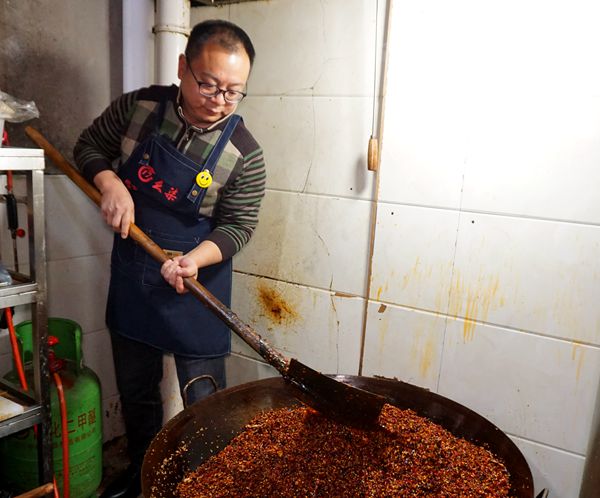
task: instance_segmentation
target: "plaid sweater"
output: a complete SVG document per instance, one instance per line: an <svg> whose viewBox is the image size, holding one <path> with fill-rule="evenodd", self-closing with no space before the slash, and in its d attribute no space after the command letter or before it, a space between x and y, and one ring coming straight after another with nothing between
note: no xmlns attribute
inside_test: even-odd
<svg viewBox="0 0 600 498"><path fill-rule="evenodd" d="M160 101L166 100L165 110L159 133L171 139L180 152L195 161L203 162L218 139L227 119L203 129L188 125L182 118L181 109L177 103L178 86L154 86L127 93L118 98L87 128L82 132L74 148L74 158L83 175L90 181L101 171L111 169L116 159L120 165L125 162L139 143L154 129ZM213 182L208 188L200 209L200 214L214 219L216 223L215 229L208 238L218 246L224 259L231 257L248 242L257 224L260 205L264 194L266 177L263 151L240 120L213 173Z"/></svg>

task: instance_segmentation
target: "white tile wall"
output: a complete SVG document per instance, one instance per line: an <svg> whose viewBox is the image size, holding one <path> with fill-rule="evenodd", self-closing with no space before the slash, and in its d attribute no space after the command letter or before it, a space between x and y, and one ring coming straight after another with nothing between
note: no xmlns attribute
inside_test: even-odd
<svg viewBox="0 0 600 498"><path fill-rule="evenodd" d="M381 199L435 206L454 207L557 219L597 222L599 201L596 195L599 123L596 118L600 102L596 90L600 77L600 70L584 61L594 58L593 47L597 47L600 36L589 19L600 12L591 2L554 2L551 6L538 0L518 4L519 15L512 15L513 1L500 7L465 0L448 4L440 0L421 4L414 2L396 2L391 44L394 49L388 75L388 117L394 123L385 126L383 156L396 159L396 167L387 169L381 188ZM570 34L557 38L558 31ZM464 195L460 199L464 178Z"/></svg>
<svg viewBox="0 0 600 498"><path fill-rule="evenodd" d="M495 100L490 103L453 97L446 94L402 94L390 93L387 106L398 110L399 115L390 117L394 123L384 137L382 148L383 163L396 165L382 170L380 200L488 212L592 223L599 222L600 203L594 187L600 180L596 166L600 158L597 141L600 130L596 117L600 111L600 97L576 95L562 101L548 96L528 95Z"/></svg>
<svg viewBox="0 0 600 498"><path fill-rule="evenodd" d="M501 6L466 0L449 3L435 0L429 3L394 1L380 185L372 286L367 349L375 358L365 357L365 369L379 360L381 368L410 375L415 368L408 357L393 367L393 354L407 345L399 339L402 324L419 331L412 307L470 319L466 321L448 318L442 351L438 391L479 412L524 441L522 446L538 480L551 489L551 496L575 497L579 486L600 373L600 330L595 301L600 280L596 264L598 248L598 159L600 155L597 88L600 70L587 61L596 59L600 35L591 20L600 12L591 2L507 2ZM399 304L401 320L385 319L370 313L381 302ZM375 354L377 347L389 353L383 360Z"/></svg>
<svg viewBox="0 0 600 498"><path fill-rule="evenodd" d="M452 283L453 263L460 214L452 210L430 209L395 204L379 203L377 210L377 219L370 298L379 301L400 304L420 309L444 313L447 308Z"/></svg>
<svg viewBox="0 0 600 498"><path fill-rule="evenodd" d="M79 323L84 334L105 328L105 310L110 269L110 254L98 254L89 256L52 261L48 261L47 268L48 290L48 312L50 316L69 318Z"/></svg>
<svg viewBox="0 0 600 498"><path fill-rule="evenodd" d="M314 107L315 130L317 139L313 142L314 156L306 188L306 192L329 195L371 200L374 196L373 187L374 173L367 170L367 160L368 144L372 128L371 120L373 103L371 97L351 98L330 97L316 100Z"/></svg>
<svg viewBox="0 0 600 498"><path fill-rule="evenodd" d="M600 110L600 95L535 96L525 94L516 98L502 99L475 111L470 128L465 173L463 208L503 213L597 224L600 220L600 201L595 188L600 179L597 166L600 160L598 141L600 126L597 117ZM485 120L483 111L495 116L492 126L476 126Z"/></svg>
<svg viewBox="0 0 600 498"><path fill-rule="evenodd" d="M510 0L501 4L490 4L469 0L458 0L450 4L441 0L432 0L428 2L393 1L393 33L394 61L389 67L390 91L420 97L427 93L457 93L462 96L482 97L489 103L508 94L594 94L600 83L600 68L588 63L600 41L594 20L599 12L597 4L586 0L547 2L540 0Z"/></svg>
<svg viewBox="0 0 600 498"><path fill-rule="evenodd" d="M317 370L328 373L357 374L358 368L364 299L338 294L312 288L239 273L235 273L232 306L236 313L272 346L288 357L292 357ZM261 358L234 333L232 347L233 351L258 359Z"/></svg>
<svg viewBox="0 0 600 498"><path fill-rule="evenodd" d="M457 320L448 321L438 392L467 406L485 416L502 429L512 434L582 455L586 453L600 372L600 348L566 341L543 338L527 333Z"/></svg>
<svg viewBox="0 0 600 498"><path fill-rule="evenodd" d="M366 291L366 277L369 243L369 225L372 207L370 202L323 196L305 195L275 191L268 191L263 201L259 225L249 244L233 259L236 269L245 273L258 274L285 281L363 296Z"/></svg>
<svg viewBox="0 0 600 498"><path fill-rule="evenodd" d="M267 187L271 189L311 193L361 199L373 199L373 174L367 170L366 160L368 144L371 131L372 101L370 97L316 97L312 98L283 96L264 97L251 95L241 103L239 110L252 133L264 149L267 166Z"/></svg>
<svg viewBox="0 0 600 498"><path fill-rule="evenodd" d="M312 165L319 167L315 160L315 141L327 138L316 136L314 108L322 99L311 98L254 96L250 94L239 106L239 113L243 116L245 125L249 128L264 150L267 172L267 187L271 189L301 192L305 188ZM283 137L294 137L293 141Z"/></svg>
<svg viewBox="0 0 600 498"><path fill-rule="evenodd" d="M269 95L371 95L373 84L372 80L374 53L373 46L375 38L375 12L376 2L372 0L306 0L299 2L292 0L278 0L269 2L252 2L248 4L232 5L225 9L217 8L196 9L192 11L191 24L210 18L226 18L244 27L252 39L256 49L257 56L249 89L253 94Z"/></svg>
<svg viewBox="0 0 600 498"><path fill-rule="evenodd" d="M462 214L461 218L453 278L450 313L548 335L600 345L600 313L597 309L595 296L600 292L600 266L597 255L600 244L600 229L593 226L498 216Z"/></svg>
<svg viewBox="0 0 600 498"><path fill-rule="evenodd" d="M112 247L113 233L102 220L99 209L70 179L63 175L46 175L45 180L45 187L47 254L47 260L54 262L66 259L109 253ZM93 281L100 270L110 271L108 267L103 267L89 275L91 285L99 287L102 283Z"/></svg>
<svg viewBox="0 0 600 498"><path fill-rule="evenodd" d="M549 490L549 498L573 498L578 496L580 483L583 472L585 460L583 456L542 445L513 436L511 438L521 451L530 465L533 477L536 494L545 489Z"/></svg>
<svg viewBox="0 0 600 498"><path fill-rule="evenodd" d="M232 387L249 382L260 380L272 377L276 377L280 375L274 368L260 361L237 354L232 354L226 359L227 382L227 387Z"/></svg>
<svg viewBox="0 0 600 498"><path fill-rule="evenodd" d="M379 187L379 201L457 209L461 203L461 193L464 179L466 155L465 144L467 140L463 112L464 104L445 95L409 92L398 93L397 88L400 83L393 80L393 75L389 74L388 93L386 98L384 132L380 149L381 157L381 169ZM397 77L406 80L410 71Z"/></svg>
<svg viewBox="0 0 600 498"><path fill-rule="evenodd" d="M595 306L595 297L600 291L600 267L595 256L600 245L600 229L584 225L416 207L381 203L378 208L378 218L371 297L378 300L514 327L542 334L596 344L600 343L600 315Z"/></svg>
<svg viewBox="0 0 600 498"><path fill-rule="evenodd" d="M443 350L446 319L443 315L429 313L371 301L369 306L362 374L368 376L382 376L395 379L429 389L436 392Z"/></svg>

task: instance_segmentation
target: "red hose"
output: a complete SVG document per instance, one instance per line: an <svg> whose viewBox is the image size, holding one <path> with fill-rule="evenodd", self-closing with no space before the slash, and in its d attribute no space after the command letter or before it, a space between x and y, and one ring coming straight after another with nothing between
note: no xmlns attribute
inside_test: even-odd
<svg viewBox="0 0 600 498"><path fill-rule="evenodd" d="M13 321L12 312L10 308L6 308L5 311L6 320L8 325L9 335L12 349L13 357L15 365L21 386L25 392L29 389L27 383L25 376L22 360L19 354L19 350L17 342L16 333L14 327Z"/></svg>
<svg viewBox="0 0 600 498"><path fill-rule="evenodd" d="M13 187L13 175L12 171L8 171L6 172L7 176L7 183L6 188L8 194L12 193Z"/></svg>
<svg viewBox="0 0 600 498"><path fill-rule="evenodd" d="M53 497L55 498L59 498L58 487L57 483L56 478L57 477L53 476Z"/></svg>
<svg viewBox="0 0 600 498"><path fill-rule="evenodd" d="M57 390L60 408L61 424L62 449L63 465L63 498L69 498L69 489L70 485L69 480L69 452L68 429L67 411L65 398L62 381L58 373L54 372L53 377Z"/></svg>

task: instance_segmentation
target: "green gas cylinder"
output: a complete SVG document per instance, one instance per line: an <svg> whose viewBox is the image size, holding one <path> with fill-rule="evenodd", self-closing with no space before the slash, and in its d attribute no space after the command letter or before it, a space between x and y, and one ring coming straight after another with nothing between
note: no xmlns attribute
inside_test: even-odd
<svg viewBox="0 0 600 498"><path fill-rule="evenodd" d="M53 347L56 357L65 360L65 367L59 373L62 380L66 403L69 439L69 461L70 497L75 498L85 498L94 496L102 477L102 416L100 383L95 373L83 365L81 346L81 328L75 321L61 318L48 318L48 334L57 338L59 342ZM0 439L0 482L17 492L22 492L38 487L37 444L33 427L7 437ZM51 381L51 422L54 473L62 495L63 469L60 408L56 388ZM15 328L25 366L28 385L32 385L31 364L33 355L32 328L31 321L18 324ZM16 369L6 375L6 379L18 384Z"/></svg>

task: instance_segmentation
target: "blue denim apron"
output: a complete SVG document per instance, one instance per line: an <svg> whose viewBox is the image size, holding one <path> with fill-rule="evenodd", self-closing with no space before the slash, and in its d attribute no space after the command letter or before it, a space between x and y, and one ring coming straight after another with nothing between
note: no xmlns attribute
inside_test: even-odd
<svg viewBox="0 0 600 498"><path fill-rule="evenodd" d="M111 273L106 318L109 329L121 335L179 355L205 358L222 356L230 352L230 330L191 294L179 294L161 277L159 264L129 238L123 239L115 233L111 262ZM241 117L232 115L204 164L196 163L178 151L172 142L158 133L158 127L138 145L127 161L120 166L118 173L134 199L136 224L165 251L185 254L200 244L215 229L213 220L198 213L206 190L196 183L197 174L208 170L211 175L222 152ZM199 269L198 280L223 303L230 307L231 294L232 264L229 259L220 263ZM161 122L164 109L161 105L157 122Z"/></svg>

